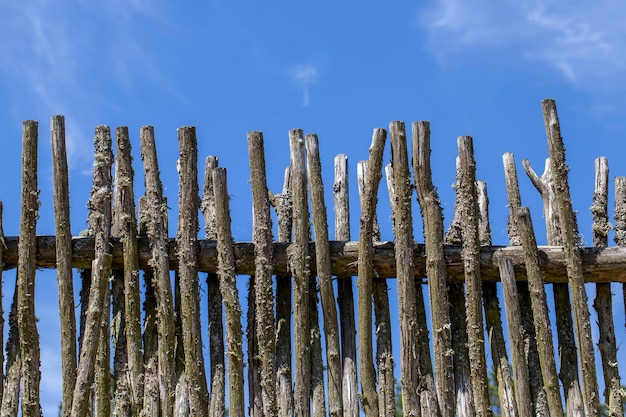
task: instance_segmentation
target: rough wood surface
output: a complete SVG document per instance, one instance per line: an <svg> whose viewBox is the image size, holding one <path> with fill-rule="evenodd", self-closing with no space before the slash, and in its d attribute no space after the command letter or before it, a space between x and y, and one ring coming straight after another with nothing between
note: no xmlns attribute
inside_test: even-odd
<svg viewBox="0 0 626 417"><path fill-rule="evenodd" d="M234 268L235 262L232 241L231 222L229 208L229 199L226 178L226 172L224 168L214 168L212 175L212 180L214 189L216 221L216 233L219 257L219 270L218 274L225 307L227 336L226 340L229 375L229 416L236 417L241 417L245 416L244 407L243 351L243 336L241 320L242 310L239 299L239 295L235 279L235 272Z"/></svg>
<svg viewBox="0 0 626 417"><path fill-rule="evenodd" d="M388 185L389 194L391 203L395 244L400 330L400 361L403 411L408 416L419 415L420 404L418 389L420 382L419 365L414 355L430 354L430 351L418 353L417 344L418 324L416 319L417 314L415 280L412 273L413 267L412 247L413 241L413 223L411 206L412 198L412 186L409 168L406 133L404 123L398 121L390 123L390 139L392 154L392 164L387 171ZM391 333L391 328L386 330Z"/></svg>
<svg viewBox="0 0 626 417"><path fill-rule="evenodd" d="M59 306L61 337L62 385L61 415L65 417L69 414L76 377L77 360L76 333L76 323L72 268L71 264L72 256L72 237L70 225L69 184L65 137L65 122L63 116L52 116L51 121L51 139L54 187L55 233L57 238L56 251L56 263L59 298ZM4 362L1 356L0 362Z"/></svg>
<svg viewBox="0 0 626 417"><path fill-rule="evenodd" d="M613 303L610 283L597 283L596 288L596 296L593 305L597 313L599 333L598 346L601 357L605 388L604 393L605 403L608 407L608 415L612 417L622 416L624 412L621 391L621 381L618 368L617 351L613 314ZM595 186L591 210L593 217L593 241L595 247L606 247L608 243L608 233L611 229L608 214L608 187L609 175L608 160L604 157L595 159Z"/></svg>
<svg viewBox="0 0 626 417"><path fill-rule="evenodd" d="M270 207L265 162L265 154L263 136L260 131L248 132L248 150L250 166L250 177L253 201L253 240L255 247L255 272L256 336L259 348L261 393L263 404L263 415L268 416L275 416L277 412L276 397L276 385L275 362L276 351L274 329L274 307L272 266L273 250L272 222L270 216Z"/></svg>
<svg viewBox="0 0 626 417"><path fill-rule="evenodd" d="M129 374L129 385L131 397L133 415L139 416L143 408L143 377L144 373L143 364L142 328L137 239L137 222L135 213L134 180L134 174L132 166L131 146L127 127L116 128L116 172L115 183L121 211L118 216L124 254L124 275L125 325Z"/></svg>
<svg viewBox="0 0 626 417"><path fill-rule="evenodd" d="M462 203L460 207L461 213L463 233L463 247L466 293L467 328L469 356L474 403L477 417L492 416L489 400L487 373L485 355L485 346L483 324L481 271L480 264L479 218L475 178L476 164L474 158L472 138L468 136L458 137L459 163L459 175L457 184Z"/></svg>
<svg viewBox="0 0 626 417"><path fill-rule="evenodd" d="M6 347L6 368L5 377L3 381L3 394L2 405L0 409L0 416L5 417L12 417L18 415L22 372L21 369L21 356L19 346L19 330L17 320L17 287L15 289L8 318L9 325L7 342Z"/></svg>
<svg viewBox="0 0 626 417"><path fill-rule="evenodd" d="M538 254L530 214L528 208L523 207L515 209L522 242L526 255L529 274L529 283L536 334L544 386L547 397L550 415L554 417L564 417L560 393L559 383L557 375L553 341L544 286L538 262Z"/></svg>
<svg viewBox="0 0 626 417"><path fill-rule="evenodd" d="M373 360L372 325L372 309L373 281L375 274L372 262L374 251L373 243L374 223L377 199L377 192L382 173L382 156L386 138L386 130L378 128L374 130L370 152L369 167L366 178L360 222L358 257L358 277L357 284L359 293L358 300L358 329L360 356L359 361L359 367L361 375L361 397L363 408L367 417L372 417L378 415L378 398L376 390L376 379Z"/></svg>
<svg viewBox="0 0 626 417"><path fill-rule="evenodd" d="M566 411L569 416L576 417L584 417L583 401L578 378L578 361L572 317L569 289L567 283L556 283L551 286L554 294L554 305L555 315L560 318L556 322L560 368L559 376L563 384L566 403ZM549 157L546 161L544 173L540 176L536 174L527 160L522 160L526 172L533 184L540 193L543 201L543 210L546 226L547 244L557 246L562 246L561 231L557 206L554 179Z"/></svg>
<svg viewBox="0 0 626 417"><path fill-rule="evenodd" d="M288 257L291 274L294 278L294 312L294 343L295 365L294 390L294 413L299 416L308 416L310 412L309 404L311 379L310 336L310 329L308 311L309 299L310 259L309 254L315 251L310 251L309 244L309 219L303 133L302 129L294 129L289 132L290 150L290 162L292 177L292 188L294 229L293 242L289 247Z"/></svg>
<svg viewBox="0 0 626 417"><path fill-rule="evenodd" d="M501 278L506 316L513 372L515 376L515 395L518 412L519 417L529 417L533 416L533 411L531 401L528 366L526 362L524 340L522 334L521 314L520 310L518 293L512 264L509 259L504 258L500 259Z"/></svg>
<svg viewBox="0 0 626 417"><path fill-rule="evenodd" d="M110 233L112 221L111 204L111 197L112 182L111 169L113 161L112 144L110 129L106 126L97 126L95 134L95 156L92 193L88 204L89 212L89 228L94 234L94 259L91 268L92 273L88 304L77 373L76 385L74 390L71 411L73 417L84 417L87 412L90 398L88 394L93 381L97 347L100 335L102 316L109 304L106 302L107 288L109 281L112 256L110 254Z"/></svg>
<svg viewBox="0 0 626 417"><path fill-rule="evenodd" d="M206 278L207 286L208 320L208 327L210 356L210 394L209 417L224 417L226 412L226 373L223 320L223 300L219 285L219 277L214 273L209 273ZM205 170L203 190L203 196L201 202L201 210L204 216L206 239L213 240L217 238L214 188L212 174L214 169L218 167L218 158L214 156L208 156L205 161Z"/></svg>
<svg viewBox="0 0 626 417"><path fill-rule="evenodd" d="M608 248L580 247L584 280L589 283L604 282L626 283L626 247L613 246ZM518 282L527 280L522 247L496 245L481 248L480 256L481 276L482 281L499 281L498 260L504 257L512 260ZM333 275L347 275L356 276L358 272L358 241L329 241ZM545 283L566 283L566 266L564 249L559 246L539 246L539 259ZM396 276L394 243L389 241L372 242L372 267L378 278L392 278ZM72 237L72 268L88 268L93 259L94 243L93 237ZM463 281L463 265L461 245L446 243L443 248L448 280ZM254 273L254 244L250 242L233 242L237 275L249 275ZM36 238L36 268L54 268L56 260L55 249L55 237L41 235ZM214 240L198 240L198 272L217 272L217 246ZM291 242L274 242L274 274L289 275L289 255ZM15 269L17 265L17 249L18 237L5 235L4 270ZM138 237L139 269L153 269L150 237ZM415 243L413 248L414 260L414 274L416 278L426 276L426 249L423 243ZM170 237L159 249L171 270L179 268L176 257L177 245L174 239ZM123 264L123 246L119 239L111 238L112 269L121 269ZM316 273L314 243L309 243L311 272Z"/></svg>
<svg viewBox="0 0 626 417"><path fill-rule="evenodd" d="M412 131L413 166L417 195L424 224L428 284L433 334L434 358L435 375L437 376L437 393L442 417L452 417L454 413L454 377L452 359L452 348L450 326L450 308L448 296L446 267L443 248L444 230L442 212L437 192L432 180L432 174L430 160L430 126L428 122L418 122L413 124Z"/></svg>
<svg viewBox="0 0 626 417"><path fill-rule="evenodd" d="M615 235L614 240L618 247L622 248L626 247L626 177L616 177L614 181L615 185L615 210L614 214L615 222ZM626 307L626 282L622 284L624 306ZM624 324L626 328L626 318Z"/></svg>
<svg viewBox="0 0 626 417"><path fill-rule="evenodd" d="M526 401L530 401L534 414L538 417L548 417L547 399L544 391L538 352L528 283L517 281L517 288L520 316L519 322L520 326L519 330L523 339L525 361L527 365L530 396L525 396ZM521 239L514 210L521 207L521 198L513 153L504 153L503 158L505 180L509 204L508 227L508 233L511 246L521 247ZM507 270L510 278L514 279L517 273L514 269L511 259L507 259ZM521 414L525 404L518 399Z"/></svg>
<svg viewBox="0 0 626 417"><path fill-rule="evenodd" d="M276 384L278 417L293 417L292 359L291 335L292 311L292 278L288 275L276 275L276 282ZM291 240L293 220L292 215L291 180L291 170L289 166L285 171L282 193L275 195L271 194L271 200L277 214L278 232L277 241L282 242L287 242Z"/></svg>
<svg viewBox="0 0 626 417"><path fill-rule="evenodd" d="M147 238L144 238L143 252L140 248L138 252L144 255L139 257L141 269L153 269L155 290L157 305L158 361L160 385L161 412L163 417L172 417L174 408L175 348L175 340L173 294L170 278L170 260L176 258L175 251L170 251L170 240L168 239L167 204L163 194L163 189L159 174L159 169L154 136L154 129L150 126L142 126L140 133L141 157L143 162L146 194L146 204L148 208L145 214Z"/></svg>
<svg viewBox="0 0 626 417"><path fill-rule="evenodd" d="M308 177L310 186L311 207L315 237L316 265L323 316L328 387L328 411L330 416L343 416L342 399L342 379L340 341L336 302L332 281L328 224L325 201L318 139L317 135L311 134L306 136L306 146Z"/></svg>
<svg viewBox="0 0 626 417"><path fill-rule="evenodd" d="M585 289L580 250L578 244L577 227L568 185L568 168L565 161L565 150L562 139L555 101L551 99L542 100L542 104L552 170L554 175L555 190L562 238L566 259L568 282L570 288L579 356L581 380L585 411L589 417L595 417L599 415L599 398L595 365L595 358L587 294Z"/></svg>
<svg viewBox="0 0 626 417"><path fill-rule="evenodd" d="M34 121L24 121L22 131L22 199L21 204L19 253L17 287L17 318L19 329L19 341L22 364L22 415L26 417L39 416L40 411L39 387L41 378L40 365L40 353L39 336L36 323L35 308L35 283L36 263L35 258L36 246L36 226L38 215L39 202L38 198L39 194L37 176L37 169L38 123Z"/></svg>
<svg viewBox="0 0 626 417"><path fill-rule="evenodd" d="M359 413L356 347L356 326L354 308L353 279L351 275L339 275L337 279L337 287L339 316L341 332L341 345L343 380L342 379L343 413L345 417L358 417ZM348 177L348 157L343 154L335 156L334 165L334 183L333 187L335 214L335 240L350 240L349 186Z"/></svg>
<svg viewBox="0 0 626 417"><path fill-rule="evenodd" d="M200 417L208 415L208 393L204 362L204 356L202 346L197 264L198 260L197 244L199 201L198 172L197 163L197 142L195 128L191 127L183 127L178 129L180 157L179 162L179 211L177 235L181 299L181 319L185 358L185 374L189 388L189 402L191 414Z"/></svg>

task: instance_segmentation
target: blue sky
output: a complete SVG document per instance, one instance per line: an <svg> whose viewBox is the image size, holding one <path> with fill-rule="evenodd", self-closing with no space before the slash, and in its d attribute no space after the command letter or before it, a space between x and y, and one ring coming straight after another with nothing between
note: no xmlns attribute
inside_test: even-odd
<svg viewBox="0 0 626 417"><path fill-rule="evenodd" d="M456 138L460 135L473 135L479 178L488 181L495 244L506 244L506 200L501 159L503 152L515 153L525 206L530 205L540 244L545 242L540 198L523 174L521 159L528 158L538 172L542 172L547 150L540 99L556 98L567 152L574 208L579 211L580 229L588 245L591 240L589 207L593 190L594 158L608 156L611 177L626 175L618 157L625 153L626 29L623 24L626 6L618 0L579 1L503 1L469 0L377 2L256 3L220 1L175 3L156 0L58 2L35 0L28 2L5 1L0 4L0 128L4 153L0 171L4 179L0 192L5 207L4 224L6 235L18 234L21 121L31 118L40 121L40 159L41 217L38 234L54 234L49 131L50 115L65 114L71 174L72 229L75 235L84 228L91 176L93 131L97 124L129 127L135 148L137 193L143 192L138 143L139 126L154 125L161 169L172 212L176 214L177 182L175 166L178 150L176 127L197 125L201 162L206 155L215 154L228 170L235 240L252 240L246 131L264 131L270 189L279 192L288 158L288 129L297 128L319 135L325 184L332 184L332 159L338 153L348 153L352 179L353 239L357 237L356 161L367 158L372 130L394 120L431 122L434 178L448 220L452 215ZM42 387L45 414L54 414L60 397L56 300L54 274L42 274L37 294L43 349L44 377ZM393 239L386 195L381 193L381 224L384 239ZM5 312L12 292L13 272L5 273ZM623 306L616 306L618 336L623 337ZM421 222L416 215L416 239L421 241ZM175 215L171 216L170 235L175 235Z"/></svg>

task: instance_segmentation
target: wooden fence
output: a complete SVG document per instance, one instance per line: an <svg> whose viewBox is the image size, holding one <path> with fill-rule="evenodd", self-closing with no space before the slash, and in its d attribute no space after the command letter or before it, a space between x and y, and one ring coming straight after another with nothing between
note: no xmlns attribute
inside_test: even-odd
<svg viewBox="0 0 626 417"><path fill-rule="evenodd" d="M71 237L64 117L52 117L56 236L37 236L38 198L37 169L38 124L24 121L20 237L5 236L0 251L3 270L18 268L16 291L9 317L0 415L23 416L40 416L40 350L34 298L36 269L57 268L62 364L62 415L81 416L327 416L395 416L491 416L494 399L504 416L623 416L623 392L619 374L610 282L626 282L626 177L615 179L615 247L608 247L608 160L597 159L593 214L593 247L579 247L576 219L571 205L564 151L554 100L544 100L543 106L550 156L543 175L537 175L525 160L523 166L543 198L549 246L537 247L528 208L522 207L513 155L503 156L510 211L509 222L510 247L492 246L485 183L476 180L472 137L458 138L455 215L447 231L431 173L429 123L412 124L410 159L404 122L392 122L388 130L393 162L384 168L393 217L394 242L381 242L375 213L388 131L374 129L369 159L358 164L360 207L359 241L350 240L347 156L336 156L333 190L336 240L330 241L317 135L290 130L290 163L281 193L268 191L262 132L248 133L249 157L254 219L253 242L233 242L226 174L214 157L207 157L202 193L198 183L198 154L194 127L179 128L179 213L176 239L169 238L166 200L160 180L153 128L141 128L140 143L146 193L136 200L128 128L116 128L114 162L112 133L107 126L96 127L93 181L86 236ZM594 283L601 371L597 372L586 283ZM411 208L414 189L422 212L425 242L415 244ZM207 272L208 317L200 317L199 272ZM242 306L237 282L249 275L248 304ZM389 303L388 278L396 278L398 307ZM550 323L546 291L553 291L557 323ZM199 211L204 215L206 239L198 239ZM489 366L494 370L497 399L490 395ZM391 345L399 331L400 357L393 357ZM277 211L277 236L273 236L271 209ZM201 338L208 327L207 356ZM400 380L394 379L394 366L399 360ZM73 282L73 268L79 268L80 282ZM74 300L74 285L80 285L80 300ZM391 315L399 317L399 328L392 328ZM597 379L603 377L605 390L600 394Z"/></svg>

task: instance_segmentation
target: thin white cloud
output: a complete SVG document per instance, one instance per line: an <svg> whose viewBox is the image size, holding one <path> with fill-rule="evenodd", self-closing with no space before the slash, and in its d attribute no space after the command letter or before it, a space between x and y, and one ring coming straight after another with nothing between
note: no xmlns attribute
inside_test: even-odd
<svg viewBox="0 0 626 417"><path fill-rule="evenodd" d="M13 105L27 107L31 113L48 115L65 114L69 165L82 171L91 164L92 150L93 126L84 125L83 119L97 119L103 109L116 107L118 100L110 102L104 89L113 85L131 97L133 81L137 79L147 79L167 89L168 85L160 74L154 58L142 42L141 28L135 22L143 18L165 26L165 20L159 13L160 2L132 1L91 2L83 1L67 5L48 0L34 0L26 3L0 2L0 36L3 40L0 44L0 72L3 76L3 83L13 90Z"/></svg>
<svg viewBox="0 0 626 417"><path fill-rule="evenodd" d="M309 86L317 80L319 73L317 67L313 65L309 64L299 65L293 68L291 72L291 76L293 80L297 82L302 90L303 96L302 106L307 107L310 103L310 99Z"/></svg>
<svg viewBox="0 0 626 417"><path fill-rule="evenodd" d="M616 0L600 0L593 2L578 0L567 1L563 0L508 0L497 2L486 0L435 0L432 6L419 12L419 24L427 30L430 47L434 53L443 58L455 53L476 51L495 52L494 59L503 60L505 56L520 58L526 61L539 62L558 71L569 81L581 87L608 89L626 86L626 27L622 22L622 16L626 15L626 3Z"/></svg>

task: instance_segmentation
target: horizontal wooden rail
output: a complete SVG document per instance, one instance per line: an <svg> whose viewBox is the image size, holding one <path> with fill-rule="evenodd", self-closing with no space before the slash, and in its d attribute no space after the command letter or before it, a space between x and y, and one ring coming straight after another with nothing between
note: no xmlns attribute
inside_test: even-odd
<svg viewBox="0 0 626 417"><path fill-rule="evenodd" d="M626 283L626 247L610 247L602 249L593 247L581 247L581 253L585 282L619 282ZM518 280L526 280L523 254L521 246L486 246L481 248L481 276L484 281L499 281L498 258L509 257L513 262ZM342 276L357 275L358 241L330 241L332 274ZM567 277L564 252L561 246L539 246L540 257L545 283L567 282ZM374 242L373 266L379 278L395 278L395 258L393 242ZM84 237L74 237L72 241L72 268L90 268L94 253L94 238ZM56 268L55 246L56 238L52 236L37 236L36 268ZM246 275L254 274L254 244L249 242L234 242L237 274ZM198 252L199 271L217 273L217 249L216 242L211 240L198 240ZM461 246L453 245L444 245L444 252L449 278L462 280L464 275ZM275 274L282 275L289 274L287 262L290 243L274 243ZM5 249L3 254L4 270L16 268L18 260L18 237L5 237ZM426 276L425 244L414 244L415 276ZM149 269L149 260L151 255L147 238L138 237L139 265L141 269ZM118 239L111 239L113 259L112 269L121 269L123 265L122 242ZM170 269L177 269L176 244L175 239L170 239L169 246ZM310 243L311 258L315 256L314 243ZM310 263L314 273L315 260L313 258Z"/></svg>

